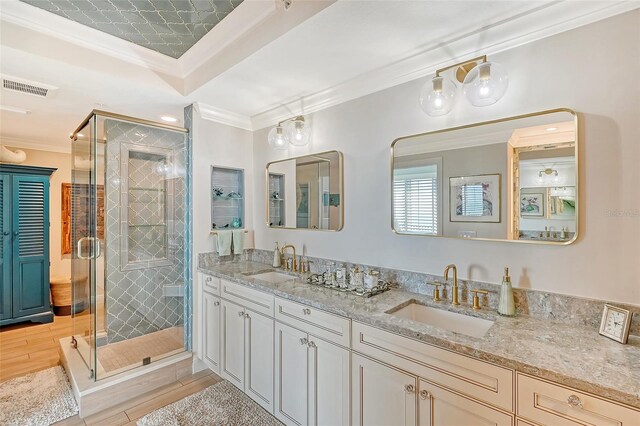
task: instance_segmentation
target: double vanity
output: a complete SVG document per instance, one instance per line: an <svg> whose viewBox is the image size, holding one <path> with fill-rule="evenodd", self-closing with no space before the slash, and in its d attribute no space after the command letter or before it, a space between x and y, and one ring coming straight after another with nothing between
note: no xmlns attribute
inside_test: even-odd
<svg viewBox="0 0 640 426"><path fill-rule="evenodd" d="M367 298L308 284L305 277L274 269L265 264L251 261L229 261L199 268L202 290L202 343L201 356L208 367L243 390L247 395L287 425L582 425L587 424L636 425L640 423L640 353L637 340L625 346L603 338L593 328L525 315L509 318L499 316L489 309L474 310L465 304L455 307L446 302L436 303L428 296L395 289Z"/></svg>

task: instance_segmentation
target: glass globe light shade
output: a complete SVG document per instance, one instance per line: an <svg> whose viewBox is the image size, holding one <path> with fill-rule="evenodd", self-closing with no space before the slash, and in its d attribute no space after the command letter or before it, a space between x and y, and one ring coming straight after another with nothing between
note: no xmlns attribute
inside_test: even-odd
<svg viewBox="0 0 640 426"><path fill-rule="evenodd" d="M436 76L424 85L421 91L419 100L420 105L424 112L430 116L440 116L449 113L454 106L457 92L457 87L453 82L440 76Z"/></svg>
<svg viewBox="0 0 640 426"><path fill-rule="evenodd" d="M299 116L294 119L289 121L285 125L285 134L288 139L290 144L294 146L304 146L308 144L310 139L310 134L311 134L309 125L305 121L304 117Z"/></svg>
<svg viewBox="0 0 640 426"><path fill-rule="evenodd" d="M284 128L280 125L278 125L270 130L268 136L268 140L269 144L273 149L280 150L284 150L288 148L289 142L284 132Z"/></svg>
<svg viewBox="0 0 640 426"><path fill-rule="evenodd" d="M463 92L471 104L475 106L486 106L494 104L503 97L508 87L509 80L506 71L502 65L490 62L486 62L480 64L475 67L466 75L463 85Z"/></svg>

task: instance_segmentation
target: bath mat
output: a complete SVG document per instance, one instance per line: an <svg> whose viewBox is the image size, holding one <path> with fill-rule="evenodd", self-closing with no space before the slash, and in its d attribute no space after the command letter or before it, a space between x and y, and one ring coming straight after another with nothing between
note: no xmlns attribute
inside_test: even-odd
<svg viewBox="0 0 640 426"><path fill-rule="evenodd" d="M51 368L9 380L0 384L0 425L15 426L46 426L74 415L78 413L78 407L74 398L70 384L64 370L61 366Z"/></svg>
<svg viewBox="0 0 640 426"><path fill-rule="evenodd" d="M283 426L279 421L228 381L222 381L202 391L146 415L137 422L137 426L217 426L221 425L248 426Z"/></svg>

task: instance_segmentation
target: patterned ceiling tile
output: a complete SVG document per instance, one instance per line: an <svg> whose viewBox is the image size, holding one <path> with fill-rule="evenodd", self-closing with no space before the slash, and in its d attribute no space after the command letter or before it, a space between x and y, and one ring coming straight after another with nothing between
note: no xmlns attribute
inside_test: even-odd
<svg viewBox="0 0 640 426"><path fill-rule="evenodd" d="M183 54L239 5L244 0L19 0L71 20L178 59Z"/></svg>

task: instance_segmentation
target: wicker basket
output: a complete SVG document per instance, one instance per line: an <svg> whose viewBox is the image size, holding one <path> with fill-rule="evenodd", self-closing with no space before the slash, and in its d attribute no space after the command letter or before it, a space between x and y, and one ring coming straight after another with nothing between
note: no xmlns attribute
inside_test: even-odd
<svg viewBox="0 0 640 426"><path fill-rule="evenodd" d="M71 279L68 277L54 277L50 279L50 288L52 299L53 310L55 315L60 316L67 316L71 314L71 304L72 300L71 287Z"/></svg>

